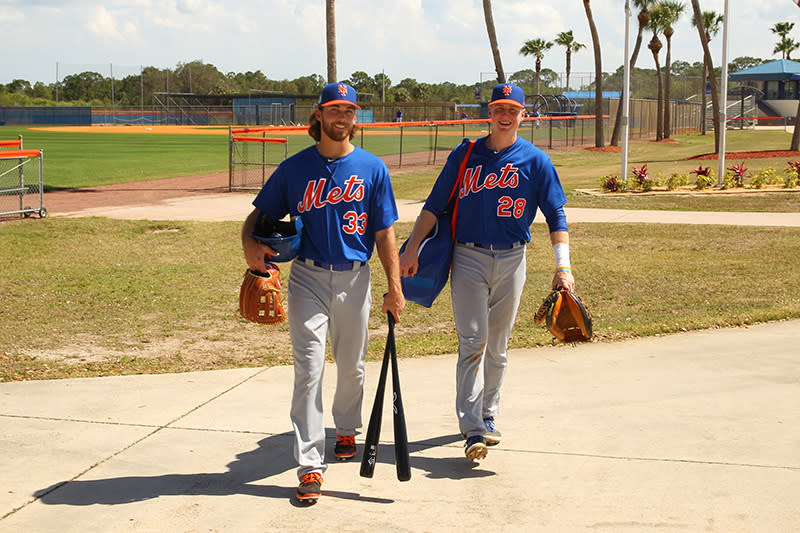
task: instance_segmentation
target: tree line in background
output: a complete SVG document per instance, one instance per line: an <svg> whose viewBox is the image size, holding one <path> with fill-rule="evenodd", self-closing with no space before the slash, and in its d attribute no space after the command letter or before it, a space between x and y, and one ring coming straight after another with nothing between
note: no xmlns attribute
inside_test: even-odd
<svg viewBox="0 0 800 533"><path fill-rule="evenodd" d="M153 94L161 92L177 92L201 94L249 94L253 95L286 94L316 96L326 82L324 76L313 74L290 80L270 80L262 71L223 74L214 65L194 61L180 64L174 69L143 68L140 75L130 75L116 80L91 71L67 75L56 85L17 79L7 84L0 84L0 105L13 106L43 106L60 105L81 105L135 107L152 104ZM408 78L394 84L384 72L372 75L357 70L346 79L360 94L359 98L366 102L437 102L476 103L476 84L456 84L451 82L427 83ZM563 76L551 69L541 67L538 74L534 69L523 69L512 74L508 80L523 87L527 94L559 94L566 90ZM677 89L674 97L685 99L702 92L703 63L678 61L671 64L671 85ZM631 72L631 88L634 98L657 98L656 70L636 68ZM623 81L623 66L614 71L602 74L604 90L621 91ZM769 61L751 57L739 57L729 63L729 71L734 72ZM590 91L595 87L594 76L573 89ZM479 96L486 98L496 80L484 81ZM718 77L721 72L715 68Z"/></svg>

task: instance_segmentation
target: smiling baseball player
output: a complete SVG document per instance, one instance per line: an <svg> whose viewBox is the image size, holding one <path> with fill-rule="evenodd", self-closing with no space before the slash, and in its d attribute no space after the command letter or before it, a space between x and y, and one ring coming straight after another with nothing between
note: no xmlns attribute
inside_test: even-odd
<svg viewBox="0 0 800 533"><path fill-rule="evenodd" d="M372 300L369 260L376 247L388 281L388 292L383 298L382 313L390 312L398 321L405 304L400 283L397 249L393 227L398 215L388 171L382 160L351 143L356 130L356 90L344 83L332 83L324 87L317 107L310 118L309 133L318 143L283 161L253 201L255 208L243 225L242 243L249 268L261 270L266 256L272 257L276 251L250 237L259 213L266 213L276 221L287 215L302 218L303 230L297 256L292 262L288 288L288 315L294 358L294 389L290 413L295 433L295 457L299 464L297 498L314 502L321 494L322 477L327 467L325 460L325 433L321 391L327 336L337 371L337 381L332 411L337 437L334 455L343 461L356 455L355 430L362 426L361 414L364 379L364 360L368 345L367 323Z"/></svg>
<svg viewBox="0 0 800 533"><path fill-rule="evenodd" d="M499 413L500 391L508 359L507 348L526 278L526 243L530 241L530 227L538 208L546 218L556 259L556 270L551 285L573 290L575 282L570 270L568 229L563 208L566 198L554 167L547 154L516 135L525 113L524 93L520 87L505 82L494 87L489 107L491 132L488 136L477 139L468 161L459 194L458 216L455 230L456 244L452 263L451 284L452 304L459 343L456 404L459 427L466 440L465 453L470 460L486 457L488 445L500 444L501 434L493 422ZM400 260L401 276L414 276L418 267L417 254L419 246L445 208L469 142L465 139L450 155L418 217Z"/></svg>

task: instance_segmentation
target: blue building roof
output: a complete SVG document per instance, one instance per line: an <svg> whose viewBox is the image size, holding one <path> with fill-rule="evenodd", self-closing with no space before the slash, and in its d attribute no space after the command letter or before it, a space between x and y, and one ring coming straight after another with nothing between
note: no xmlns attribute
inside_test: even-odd
<svg viewBox="0 0 800 533"><path fill-rule="evenodd" d="M781 59L752 67L729 75L729 81L752 81L791 80L800 80L800 62L796 62L788 59Z"/></svg>

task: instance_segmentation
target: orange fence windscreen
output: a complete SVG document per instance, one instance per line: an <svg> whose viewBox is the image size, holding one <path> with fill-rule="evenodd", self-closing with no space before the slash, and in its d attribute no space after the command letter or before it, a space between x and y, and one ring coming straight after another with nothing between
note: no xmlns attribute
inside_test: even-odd
<svg viewBox="0 0 800 533"><path fill-rule="evenodd" d="M37 157L41 156L41 150L10 150L8 151L0 151L0 159L24 158Z"/></svg>

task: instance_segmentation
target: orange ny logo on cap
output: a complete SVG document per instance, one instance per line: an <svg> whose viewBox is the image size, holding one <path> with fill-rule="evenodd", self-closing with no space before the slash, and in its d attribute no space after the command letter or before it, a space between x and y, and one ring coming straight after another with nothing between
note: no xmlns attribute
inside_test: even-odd
<svg viewBox="0 0 800 533"><path fill-rule="evenodd" d="M502 90L504 95L507 96L509 96L512 92L512 87L509 85L505 85Z"/></svg>
<svg viewBox="0 0 800 533"><path fill-rule="evenodd" d="M338 86L338 90L339 94L343 97L347 96L348 92L348 91L347 87L343 84L339 84Z"/></svg>

